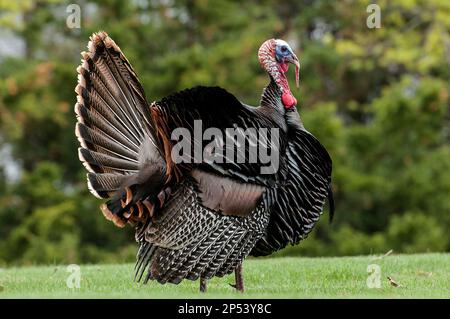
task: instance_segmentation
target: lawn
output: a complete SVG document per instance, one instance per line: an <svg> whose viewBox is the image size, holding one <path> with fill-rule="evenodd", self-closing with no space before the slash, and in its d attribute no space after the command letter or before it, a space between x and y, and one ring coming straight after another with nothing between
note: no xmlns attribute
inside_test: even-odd
<svg viewBox="0 0 450 319"><path fill-rule="evenodd" d="M372 256L319 258L293 258L248 259L244 264L244 271L246 290L244 294L237 293L227 284L233 282L234 277L215 278L209 281L208 291L205 295L198 292L198 282L184 281L178 285L167 284L163 285L154 282L144 285L133 282L133 264L107 265L81 265L81 275L80 288L68 288L66 283L69 273L65 265L6 268L0 269L0 298L174 298L235 298L239 297L256 298L425 298L450 298L450 254L419 254L417 255L391 255L376 259ZM367 269L370 264L379 265L381 288L368 288L367 281L369 274ZM388 276L401 286L396 287L389 282Z"/></svg>

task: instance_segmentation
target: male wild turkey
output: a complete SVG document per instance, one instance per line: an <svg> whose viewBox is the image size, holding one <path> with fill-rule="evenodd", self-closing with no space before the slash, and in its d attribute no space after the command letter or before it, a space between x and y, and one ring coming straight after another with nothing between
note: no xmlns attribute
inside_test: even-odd
<svg viewBox="0 0 450 319"><path fill-rule="evenodd" d="M251 107L242 103L223 88L199 86L176 93L150 104L135 72L121 50L105 32L91 35L87 52L82 52L82 62L78 69L77 101L75 108L77 118L76 135L80 143L79 158L87 170L88 188L94 196L109 200L100 207L105 217L121 228L128 223L135 227L135 237L139 245L135 270L136 280L178 283L185 279L195 280L200 278L200 291L206 291L206 280L214 276L220 277L235 271L236 279L235 288L243 292L242 263L245 257L268 255L290 244L294 245L307 236L321 215L326 198L329 197L331 217L333 212L331 185L331 159L319 141L304 128L296 108L296 100L291 92L285 75L291 62L296 68L296 82L298 87L299 62L289 45L283 40L270 39L263 43L258 53L260 64L269 75L270 83L263 91L260 107ZM188 158L180 163L172 154L177 141L172 134L178 127L195 136L194 127L200 119L203 133L210 128L225 134L228 128L241 128L232 139L231 147L245 155L244 161L239 162L231 160L216 150L230 148L230 144L213 143L216 156L223 161ZM255 137L245 133L246 128L276 130L279 139L264 139L256 141L278 155L277 169L262 174L263 163L261 159L249 161L250 146ZM201 141L194 139L190 144L194 149Z"/></svg>

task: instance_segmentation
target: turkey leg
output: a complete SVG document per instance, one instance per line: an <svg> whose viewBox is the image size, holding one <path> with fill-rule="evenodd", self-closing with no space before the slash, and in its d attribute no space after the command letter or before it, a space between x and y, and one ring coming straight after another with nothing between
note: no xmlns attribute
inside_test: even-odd
<svg viewBox="0 0 450 319"><path fill-rule="evenodd" d="M200 292L205 293L207 289L207 279L201 277L200 280Z"/></svg>
<svg viewBox="0 0 450 319"><path fill-rule="evenodd" d="M244 292L244 284L242 272L242 264L243 263L239 264L235 270L235 284L229 284L233 287L238 291L243 292Z"/></svg>

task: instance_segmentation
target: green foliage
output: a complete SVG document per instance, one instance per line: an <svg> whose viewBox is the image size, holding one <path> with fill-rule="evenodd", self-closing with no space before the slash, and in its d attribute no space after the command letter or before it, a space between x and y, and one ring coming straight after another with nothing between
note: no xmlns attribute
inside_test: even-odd
<svg viewBox="0 0 450 319"><path fill-rule="evenodd" d="M395 216L392 218L387 231L387 236L389 244L395 249L409 253L433 251L440 251L445 250L448 245L449 240L444 227L432 216L428 216L422 213L407 213L401 216Z"/></svg>
<svg viewBox="0 0 450 319"><path fill-rule="evenodd" d="M450 52L450 5L443 1L404 0L400 2L380 1L382 24L381 29L368 29L366 23L368 2L363 0L336 2L321 0L305 3L297 0L281 1L246 1L216 0L138 1L96 0L78 1L82 12L81 29L66 28L66 7L73 1L57 0L24 1L0 1L0 38L11 34L24 43L24 51L8 57L0 56L0 155L4 146L12 149L11 159L0 159L0 263L93 262L131 261L136 250L131 227L120 230L105 220L98 208L101 202L89 195L85 182L85 170L78 161L73 108L75 101L76 69L91 32L106 30L123 50L139 75L150 101L158 99L172 92L199 84L222 86L247 103L256 105L268 80L255 58L259 45L269 37L283 38L291 43L301 60L300 89L294 90L304 124L328 149L333 159L334 169L333 176L336 205L335 222L329 226L325 216L308 237L297 246L287 248L278 255L351 255L383 252L393 249L399 252L434 251L450 251L450 243L447 234L450 227L450 137L449 114ZM11 164L20 169L20 178L8 178Z"/></svg>

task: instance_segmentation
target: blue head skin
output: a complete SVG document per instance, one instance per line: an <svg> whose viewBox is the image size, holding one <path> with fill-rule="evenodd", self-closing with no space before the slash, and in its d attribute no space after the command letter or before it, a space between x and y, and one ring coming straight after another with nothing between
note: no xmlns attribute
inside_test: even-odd
<svg viewBox="0 0 450 319"><path fill-rule="evenodd" d="M289 45L285 41L281 40L276 40L275 54L277 62L282 63L280 62L285 62L288 57L293 55L293 52Z"/></svg>
<svg viewBox="0 0 450 319"><path fill-rule="evenodd" d="M296 83L297 87L299 86L298 79L298 75L300 64L299 66L299 61L297 57L293 52L291 48L288 43L283 40L279 39L275 40L276 44L275 49L275 58L282 68L283 72L286 72L288 69L288 63L293 63L296 67Z"/></svg>

